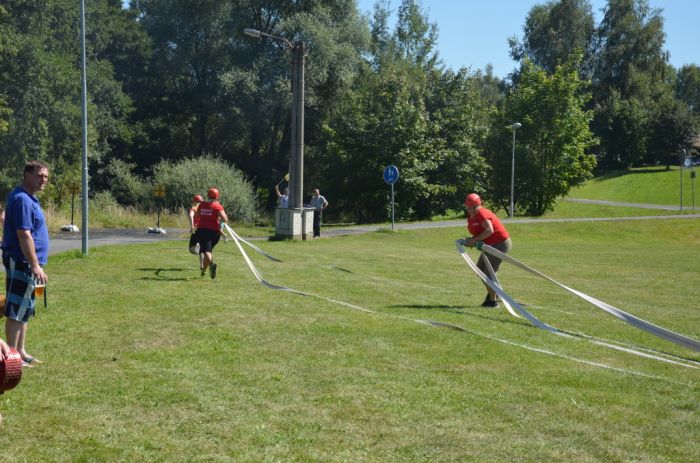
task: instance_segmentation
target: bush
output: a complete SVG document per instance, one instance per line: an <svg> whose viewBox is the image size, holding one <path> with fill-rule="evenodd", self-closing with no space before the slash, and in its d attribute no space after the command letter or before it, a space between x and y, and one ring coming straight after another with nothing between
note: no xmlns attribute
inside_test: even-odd
<svg viewBox="0 0 700 463"><path fill-rule="evenodd" d="M152 195L151 186L145 181L132 172L134 165L125 162L121 160L115 159L106 166L101 174L107 187L108 191L117 203L124 206L128 206L141 207L149 202Z"/></svg>
<svg viewBox="0 0 700 463"><path fill-rule="evenodd" d="M211 187L216 187L219 191L221 196L220 201L224 207L230 219L243 222L251 222L256 214L255 197L252 185L245 178L241 171L221 160L211 156L204 156L196 158L188 159L175 163L167 161L161 161L154 169L154 184L159 184L165 187L166 195L163 199L163 207L172 210L184 209L190 206L193 195L199 194L206 198L206 192ZM153 198L151 204L155 204Z"/></svg>

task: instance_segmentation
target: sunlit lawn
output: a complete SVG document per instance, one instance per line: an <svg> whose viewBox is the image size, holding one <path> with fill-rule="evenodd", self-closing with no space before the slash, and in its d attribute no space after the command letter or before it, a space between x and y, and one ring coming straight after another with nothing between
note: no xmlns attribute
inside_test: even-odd
<svg viewBox="0 0 700 463"><path fill-rule="evenodd" d="M681 171L679 166L674 166L667 170L664 166L629 169L625 171L615 171L595 178L580 187L573 189L569 196L573 198L582 198L625 202L669 205L680 206L681 192L682 191L684 209L692 209L694 196L696 209L700 209L700 195L698 179L692 177L693 173L697 174L700 169L695 167L691 169L685 168Z"/></svg>
<svg viewBox="0 0 700 463"><path fill-rule="evenodd" d="M463 234L461 227L339 237L302 242L254 242L285 262L277 264L246 248L266 279L319 297L270 290L257 282L233 243L218 245L218 279L200 278L195 257L187 253L185 241L94 248L87 259L71 254L51 258L48 306L30 323L29 346L46 363L26 371L19 388L0 396L0 411L6 418L0 438L2 461L216 461L377 462L550 461L569 462L612 461L700 461L700 371L595 345L584 338L564 338L539 330L499 309L480 308L484 290L455 251L453 240ZM514 245L512 255L555 279L645 319L699 340L700 308L698 301L700 238L697 219L660 221L510 224ZM499 275L505 289L542 320L561 329L699 362L700 354L642 332L505 263ZM465 331L420 324L425 319L456 325Z"/></svg>

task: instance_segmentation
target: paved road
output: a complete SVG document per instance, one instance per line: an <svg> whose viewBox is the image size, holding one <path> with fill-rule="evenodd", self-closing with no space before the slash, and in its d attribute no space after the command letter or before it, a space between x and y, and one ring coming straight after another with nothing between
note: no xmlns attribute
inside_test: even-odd
<svg viewBox="0 0 700 463"><path fill-rule="evenodd" d="M663 205L653 204L632 203L611 201L600 200L596 200L573 198L565 198L565 201L570 202L582 203L589 204L596 204L614 206L618 206L639 208L648 209L670 210L674 210L681 211L680 206ZM687 210L691 209L686 206L685 209Z"/></svg>
<svg viewBox="0 0 700 463"><path fill-rule="evenodd" d="M189 230L183 229L168 229L166 235L150 234L142 229L104 229L100 230L90 230L88 243L89 249L99 246L108 245L152 242L170 240L185 240L189 235ZM528 218L502 219L502 223L548 223L565 222L620 221L668 219L679 219L700 218L700 214L679 214L675 215L598 218L571 218L549 219ZM80 233L60 233L51 236L51 254L77 249L82 249L82 237ZM323 237L359 234L377 231L381 229L390 229L392 225L369 225L342 227L323 227ZM403 223L394 225L394 230L406 230L432 228L465 227L466 219L434 222ZM268 236L261 236L252 239L266 240ZM621 203L628 206L630 203Z"/></svg>
<svg viewBox="0 0 700 463"><path fill-rule="evenodd" d="M185 240L189 235L189 230L181 229L167 230L167 234L163 235L159 234L149 234L143 229L98 229L89 231L88 238L88 250L98 246L120 244L127 244L151 242L170 240ZM50 236L50 254L54 254L76 249L82 249L82 233L74 233L60 232Z"/></svg>

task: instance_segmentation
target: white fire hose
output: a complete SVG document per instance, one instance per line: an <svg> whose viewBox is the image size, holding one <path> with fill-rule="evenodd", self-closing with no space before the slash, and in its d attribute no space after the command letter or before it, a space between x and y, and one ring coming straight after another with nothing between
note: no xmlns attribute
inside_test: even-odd
<svg viewBox="0 0 700 463"><path fill-rule="evenodd" d="M461 240L456 240L456 246L458 251L477 276L500 296L509 312L516 316L521 315L538 327L557 334L566 334L540 321L529 313L503 291L494 274L486 255L491 255L497 258L510 263L524 270L548 281L583 299L602 310L631 325L663 339L673 342L687 348L700 352L700 342L646 321L581 292L560 283L536 270L488 245L484 244L481 248L482 255L493 278L490 278L477 268L476 265L466 252Z"/></svg>

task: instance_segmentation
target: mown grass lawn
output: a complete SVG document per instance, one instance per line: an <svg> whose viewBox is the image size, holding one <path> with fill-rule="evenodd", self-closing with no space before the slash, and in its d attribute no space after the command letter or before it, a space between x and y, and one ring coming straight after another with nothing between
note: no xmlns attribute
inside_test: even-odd
<svg viewBox="0 0 700 463"><path fill-rule="evenodd" d="M680 206L681 192L681 182L683 194L683 210L691 210L694 196L696 210L700 210L700 178L692 178L693 172L697 175L700 169L693 167L692 169L686 168L681 171L679 166L674 166L667 170L664 166L637 168L621 171L614 171L590 180L580 187L573 189L569 196L573 198L578 198L638 203L658 204Z"/></svg>
<svg viewBox="0 0 700 463"><path fill-rule="evenodd" d="M464 230L456 228L366 234L301 242L255 242L284 263L274 263L245 248L266 280L322 297L270 290L257 282L232 242L217 247L218 279L200 278L195 257L187 253L185 241L94 248L86 259L70 253L50 259L49 305L30 324L28 346L45 364L26 370L19 388L0 396L0 410L6 419L0 437L2 462L28 461L443 462L487 461L610 462L700 461L700 369L665 363L593 344L584 338L564 338L539 330L499 309L480 308L484 290L456 252L453 242ZM697 219L655 221L511 224L513 256L561 282L667 328L700 340L700 236ZM499 276L504 288L541 320L563 329L700 363L700 354L637 330L536 278L504 263ZM464 331L418 324L423 318L456 325Z"/></svg>

